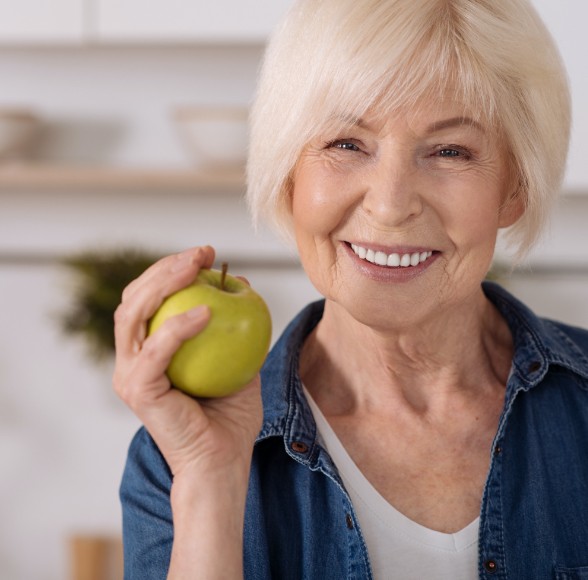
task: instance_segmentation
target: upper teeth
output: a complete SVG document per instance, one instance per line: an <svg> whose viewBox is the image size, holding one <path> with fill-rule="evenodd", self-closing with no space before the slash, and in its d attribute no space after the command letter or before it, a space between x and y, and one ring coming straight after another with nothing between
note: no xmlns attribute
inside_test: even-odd
<svg viewBox="0 0 588 580"><path fill-rule="evenodd" d="M396 253L388 254L380 251L376 251L359 246L355 244L350 244L353 250L360 258L381 266L400 267L404 267L415 266L423 262L432 255L432 251L419 252L400 254Z"/></svg>

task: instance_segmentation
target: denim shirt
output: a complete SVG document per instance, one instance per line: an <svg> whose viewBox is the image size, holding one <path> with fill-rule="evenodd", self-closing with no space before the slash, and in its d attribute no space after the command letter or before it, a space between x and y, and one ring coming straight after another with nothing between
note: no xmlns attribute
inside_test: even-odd
<svg viewBox="0 0 588 580"><path fill-rule="evenodd" d="M479 534L479 578L519 580L588 580L588 331L539 318L496 284L484 283L484 291L508 323L513 336L514 354L502 413L492 447L489 470L482 499ZM312 303L292 321L270 353L262 372L264 420L253 454L244 526L244 577L248 580L366 580L372 578L368 553L350 498L329 455L318 443L315 423L302 391L298 370L298 355L305 338L321 318L324 302ZM174 536L169 498L172 478L166 463L146 431L141 428L131 445L121 487L126 580L165 579Z"/></svg>

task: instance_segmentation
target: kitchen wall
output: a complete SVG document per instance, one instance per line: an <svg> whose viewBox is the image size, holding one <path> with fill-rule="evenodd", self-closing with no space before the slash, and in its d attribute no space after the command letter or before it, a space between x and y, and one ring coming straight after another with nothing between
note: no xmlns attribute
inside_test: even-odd
<svg viewBox="0 0 588 580"><path fill-rule="evenodd" d="M82 343L61 334L55 315L69 305L73 282L58 260L78 250L132 246L165 252L210 242L257 286L271 306L277 335L290 317L304 304L318 296L297 265L293 253L267 232L254 233L249 223L239 188L200 189L164 187L91 186L73 187L3 186L0 179L0 293L4 306L0 319L0 458L3 467L0 482L0 577L4 580L62 580L68 577L71 557L67 538L75 533L119 535L120 519L117 489L128 443L139 423L110 391L111 362L96 366L88 357ZM182 104L248 105L252 97L262 44L206 44L37 46L27 45L0 48L0 106L27 105L45 120L45 131L35 153L36 162L67 165L89 165L128 168L190 168L190 161L177 137L169 111ZM574 153L566 194L557 208L550 232L530 257L527 265L505 281L509 288L541 313L588 327L588 234L585 223L588 212L588 176L582 154ZM569 64L577 93L576 112L580 129L575 134L576 152L588 142L585 76L584 58L580 56ZM563 18L566 2L552 13L561 36L566 39L565 26L576 26L577 18ZM566 41L568 59L586 53Z"/></svg>
<svg viewBox="0 0 588 580"><path fill-rule="evenodd" d="M73 290L69 272L59 264L60 258L82 250L138 247L157 252L168 252L203 243L213 243L222 259L228 258L235 270L246 275L267 299L272 311L276 336L291 316L304 304L318 296L296 265L294 255L269 233L252 231L239 188L206 190L169 187L61 187L46 188L2 186L0 176L0 290L5 308L0 336L0 449L4 474L0 481L0 576L3 580L66 579L70 565L68 537L75 534L116 535L120 533L120 514L117 493L127 446L139 423L111 392L111 363L98 366L89 359L82 343L61 334L55 316L66 309ZM34 161L66 167L95 166L189 170L191 160L181 145L169 113L177 106L188 104L249 105L262 47L251 46L205 47L9 48L0 51L0 78L7 80L0 91L0 106L23 104L37 111L47 125Z"/></svg>

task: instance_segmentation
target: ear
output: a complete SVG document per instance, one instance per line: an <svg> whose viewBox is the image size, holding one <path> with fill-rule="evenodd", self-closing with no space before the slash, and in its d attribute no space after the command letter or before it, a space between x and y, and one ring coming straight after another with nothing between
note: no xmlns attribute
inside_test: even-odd
<svg viewBox="0 0 588 580"><path fill-rule="evenodd" d="M500 209L499 222L499 228L507 228L513 225L521 218L525 211L525 197L523 187L519 185L519 188L506 199L505 202Z"/></svg>
<svg viewBox="0 0 588 580"><path fill-rule="evenodd" d="M294 180L294 175L296 168L294 168L288 175L286 178L283 189L283 195L285 195L287 199L287 204L288 210L291 216L293 212L292 205L293 207Z"/></svg>
<svg viewBox="0 0 588 580"><path fill-rule="evenodd" d="M522 216L526 210L527 190L526 180L523 177L520 172L515 169L516 165L512 159L509 159L508 166L509 177L507 181L508 185L507 184L504 200L499 211L499 229L507 228L515 224Z"/></svg>

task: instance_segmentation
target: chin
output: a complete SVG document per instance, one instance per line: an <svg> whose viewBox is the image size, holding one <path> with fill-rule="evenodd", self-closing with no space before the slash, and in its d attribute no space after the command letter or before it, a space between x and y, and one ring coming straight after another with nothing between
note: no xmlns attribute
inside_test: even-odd
<svg viewBox="0 0 588 580"><path fill-rule="evenodd" d="M372 329L384 332L389 331L395 331L420 325L434 317L434 313L439 310L432 307L428 307L422 301L418 304L412 299L402 297L396 298L390 297L383 299L359 300L350 296L346 299L338 300L331 300L335 305L336 310L349 316L359 323Z"/></svg>

